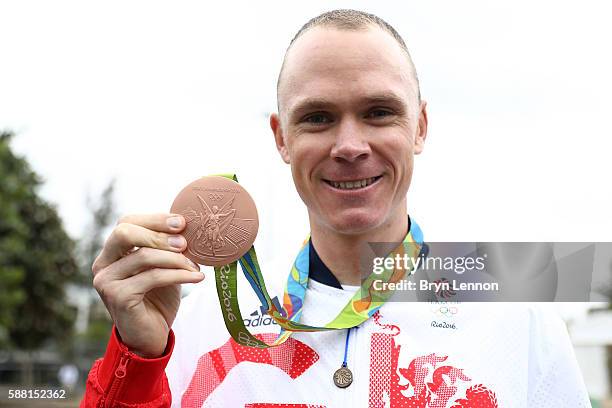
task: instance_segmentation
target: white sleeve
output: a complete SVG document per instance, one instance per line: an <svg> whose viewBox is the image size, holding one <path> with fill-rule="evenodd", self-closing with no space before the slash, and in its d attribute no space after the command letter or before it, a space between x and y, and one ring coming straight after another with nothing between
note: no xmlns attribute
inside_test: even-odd
<svg viewBox="0 0 612 408"><path fill-rule="evenodd" d="M553 310L549 304L540 304L530 307L530 336L528 382L528 407L553 408L574 408L591 407L587 392L565 324L557 313Z"/></svg>

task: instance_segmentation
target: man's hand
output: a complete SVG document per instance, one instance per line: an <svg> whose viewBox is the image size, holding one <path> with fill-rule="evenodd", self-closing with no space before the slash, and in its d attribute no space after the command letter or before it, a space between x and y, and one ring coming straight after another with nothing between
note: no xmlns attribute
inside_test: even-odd
<svg viewBox="0 0 612 408"><path fill-rule="evenodd" d="M153 215L132 215L121 218L119 222L105 243L104 247L92 266L93 278L93 285L99 294L111 316L123 342L134 352L144 357L158 357L164 353L170 328L178 310L180 302L180 284L200 282L204 277L197 265L181 254L187 244L185 238L179 234L186 226L183 216L170 214L155 214Z"/></svg>

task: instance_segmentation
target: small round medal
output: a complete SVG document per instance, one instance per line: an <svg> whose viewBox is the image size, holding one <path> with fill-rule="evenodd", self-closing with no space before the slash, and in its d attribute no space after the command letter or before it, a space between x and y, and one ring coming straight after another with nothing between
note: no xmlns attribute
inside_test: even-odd
<svg viewBox="0 0 612 408"><path fill-rule="evenodd" d="M251 247L258 231L258 216L254 201L246 190L238 183L228 178L220 176L208 176L196 180L185 187L176 197L171 208L172 213L184 215L187 225L182 233L187 241L187 247L184 253L186 257L197 263L210 266L222 266L233 262L241 258Z"/></svg>
<svg viewBox="0 0 612 408"><path fill-rule="evenodd" d="M353 378L352 372L348 368L346 365L342 365L338 370L336 370L333 376L333 380L335 385L340 388L345 388L351 385Z"/></svg>

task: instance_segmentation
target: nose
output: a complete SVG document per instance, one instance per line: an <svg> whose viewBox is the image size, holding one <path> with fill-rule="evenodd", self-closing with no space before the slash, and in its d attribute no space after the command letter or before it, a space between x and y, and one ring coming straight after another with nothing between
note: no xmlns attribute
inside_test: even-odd
<svg viewBox="0 0 612 408"><path fill-rule="evenodd" d="M350 120L345 120L338 126L334 144L331 150L330 155L334 160L352 162L366 158L371 154L371 150L365 134L365 130L360 128L358 124Z"/></svg>

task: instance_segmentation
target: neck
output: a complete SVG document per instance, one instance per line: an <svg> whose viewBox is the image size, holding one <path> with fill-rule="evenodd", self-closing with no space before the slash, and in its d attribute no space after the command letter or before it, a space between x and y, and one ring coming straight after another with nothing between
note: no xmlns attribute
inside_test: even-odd
<svg viewBox="0 0 612 408"><path fill-rule="evenodd" d="M311 240L320 258L331 271L341 284L348 285L361 285L362 273L361 268L362 256L369 242L399 242L403 240L408 230L408 222L407 213L404 211L393 217L377 228L362 233L352 234L344 234L314 222L312 215L310 218Z"/></svg>

